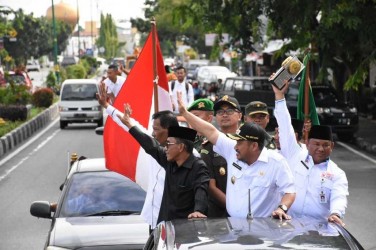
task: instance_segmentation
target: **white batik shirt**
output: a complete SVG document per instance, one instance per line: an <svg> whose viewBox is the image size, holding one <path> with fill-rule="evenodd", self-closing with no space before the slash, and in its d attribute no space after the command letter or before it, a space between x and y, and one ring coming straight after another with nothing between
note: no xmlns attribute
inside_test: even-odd
<svg viewBox="0 0 376 250"><path fill-rule="evenodd" d="M226 195L226 208L230 216L235 217L246 217L249 211L249 205L248 198L250 192L250 203L251 211L254 217L266 217L271 216L272 212L277 208L281 201L282 196L286 193L295 193L295 189L292 174L286 160L279 153L264 148L256 162L250 165L237 159L234 148L236 141L229 138L221 132L213 150L224 157L228 164L227 169L228 173Z"/></svg>
<svg viewBox="0 0 376 250"><path fill-rule="evenodd" d="M279 127L279 139L281 148L280 152L287 160L295 179L295 184L297 191L295 200L288 212L292 217L310 216L318 219L322 219L326 220L331 213L336 213L343 217L347 206L348 184L346 173L342 170L331 160L315 165L311 156L310 157L306 147L301 147L296 140L294 130L291 124L291 117L287 108L285 99L276 101L274 113Z"/></svg>

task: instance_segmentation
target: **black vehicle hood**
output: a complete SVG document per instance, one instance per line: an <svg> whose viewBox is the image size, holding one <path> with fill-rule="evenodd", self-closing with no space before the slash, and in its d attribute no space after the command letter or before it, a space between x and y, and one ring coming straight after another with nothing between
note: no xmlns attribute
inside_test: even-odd
<svg viewBox="0 0 376 250"><path fill-rule="evenodd" d="M155 242L155 249L163 249L167 244L167 249L214 249L218 250L223 249L359 249L357 248L350 248L347 241L348 235L342 237L342 232L343 228L335 224L329 223L308 218L302 218L282 221L271 218L255 218L251 221L244 218L230 218L212 219L176 220L160 223L157 230L155 231L157 242ZM354 242L350 237L349 241Z"/></svg>
<svg viewBox="0 0 376 250"><path fill-rule="evenodd" d="M129 215L125 216L103 216L62 218L57 218L51 231L49 244L52 246L57 246L71 249L75 249L80 247L99 246L135 245L143 246L147 240L149 233L149 227L139 215Z"/></svg>

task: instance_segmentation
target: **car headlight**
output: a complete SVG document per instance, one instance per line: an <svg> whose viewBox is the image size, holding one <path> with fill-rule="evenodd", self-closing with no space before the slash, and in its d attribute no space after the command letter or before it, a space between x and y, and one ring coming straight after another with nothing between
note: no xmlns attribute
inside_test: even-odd
<svg viewBox="0 0 376 250"><path fill-rule="evenodd" d="M101 106L95 106L91 108L93 109L91 110L96 111L100 111L101 110Z"/></svg>
<svg viewBox="0 0 376 250"><path fill-rule="evenodd" d="M357 113L357 111L356 107L352 107L351 109L350 107L350 112L355 113Z"/></svg>
<svg viewBox="0 0 376 250"><path fill-rule="evenodd" d="M326 113L327 114L331 112L330 108L328 108L316 107L316 111L319 115L320 114Z"/></svg>
<svg viewBox="0 0 376 250"><path fill-rule="evenodd" d="M59 111L68 111L69 110L68 107L65 107L59 106Z"/></svg>

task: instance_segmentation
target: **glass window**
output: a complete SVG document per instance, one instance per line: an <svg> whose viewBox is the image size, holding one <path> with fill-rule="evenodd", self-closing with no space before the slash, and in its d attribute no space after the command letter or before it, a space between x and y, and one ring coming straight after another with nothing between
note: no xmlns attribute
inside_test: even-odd
<svg viewBox="0 0 376 250"><path fill-rule="evenodd" d="M80 216L108 211L125 211L140 212L142 209L146 193L137 184L125 177L117 173L109 171L102 171L100 172L86 172L74 174L68 184L61 206L60 217L71 217Z"/></svg>

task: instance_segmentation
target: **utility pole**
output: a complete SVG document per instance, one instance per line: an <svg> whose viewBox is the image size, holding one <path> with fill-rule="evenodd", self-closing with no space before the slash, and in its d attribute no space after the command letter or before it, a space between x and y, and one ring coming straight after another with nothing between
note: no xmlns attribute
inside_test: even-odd
<svg viewBox="0 0 376 250"><path fill-rule="evenodd" d="M60 82L59 67L57 59L58 50L57 45L57 39L56 28L56 24L54 8L54 1L52 0L52 14L53 30L53 34L54 52L54 69L58 85Z"/></svg>
<svg viewBox="0 0 376 250"><path fill-rule="evenodd" d="M78 55L80 58L80 33L79 18L79 9L78 0L76 0L77 6L77 21L78 37Z"/></svg>

